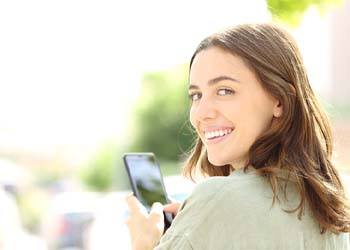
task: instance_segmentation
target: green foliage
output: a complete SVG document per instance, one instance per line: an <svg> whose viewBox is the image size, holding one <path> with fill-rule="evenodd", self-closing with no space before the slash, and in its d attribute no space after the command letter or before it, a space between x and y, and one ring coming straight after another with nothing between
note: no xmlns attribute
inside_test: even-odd
<svg viewBox="0 0 350 250"><path fill-rule="evenodd" d="M115 175L116 163L117 156L119 155L116 145L110 143L105 144L88 163L86 166L81 169L80 175L81 179L86 186L90 189L96 191L106 191L111 189L113 185Z"/></svg>
<svg viewBox="0 0 350 250"><path fill-rule="evenodd" d="M268 7L274 19L278 20L288 24L292 26L297 26L302 19L304 13L310 6L314 6L318 8L320 12L324 12L328 8L333 5L336 5L342 3L342 0L297 0L299 1L291 0L267 0Z"/></svg>
<svg viewBox="0 0 350 250"><path fill-rule="evenodd" d="M106 142L97 152L95 156L86 164L86 166L82 167L79 173L81 181L85 184L85 186L94 191L110 191L112 188L116 190L130 190L130 186L125 168L122 159L122 154L120 145L113 142Z"/></svg>
<svg viewBox="0 0 350 250"><path fill-rule="evenodd" d="M178 161L184 151L188 150L193 140L193 136L188 121L188 115L189 101L187 91L187 74L188 66L186 65L171 70L146 73L143 78L142 83L141 97L136 105L134 119L133 123L134 127L133 136L130 147L130 151L142 152L146 152L150 151L155 153L160 160L173 161Z"/></svg>

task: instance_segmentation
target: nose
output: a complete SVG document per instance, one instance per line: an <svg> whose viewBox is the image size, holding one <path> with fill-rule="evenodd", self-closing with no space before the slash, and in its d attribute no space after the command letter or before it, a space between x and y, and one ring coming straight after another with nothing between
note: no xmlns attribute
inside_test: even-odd
<svg viewBox="0 0 350 250"><path fill-rule="evenodd" d="M217 114L217 109L216 111L215 105L211 99L203 96L202 97L197 104L195 104L192 106L193 118L198 121L207 121L215 118Z"/></svg>

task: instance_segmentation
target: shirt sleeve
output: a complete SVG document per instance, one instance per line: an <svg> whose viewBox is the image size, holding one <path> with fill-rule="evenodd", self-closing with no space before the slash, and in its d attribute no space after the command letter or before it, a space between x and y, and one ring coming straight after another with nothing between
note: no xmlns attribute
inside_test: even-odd
<svg viewBox="0 0 350 250"><path fill-rule="evenodd" d="M163 237L160 242L154 249L155 250L192 250L194 249L189 241L186 236L182 235L175 236L173 235L166 235L166 237Z"/></svg>

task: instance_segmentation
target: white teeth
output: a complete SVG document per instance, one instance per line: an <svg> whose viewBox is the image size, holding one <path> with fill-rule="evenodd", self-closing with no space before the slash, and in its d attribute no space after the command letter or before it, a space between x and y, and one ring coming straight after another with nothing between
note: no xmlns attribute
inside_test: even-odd
<svg viewBox="0 0 350 250"><path fill-rule="evenodd" d="M215 137L219 137L229 134L234 130L231 129L226 129L222 130L218 130L216 131L205 132L205 138L207 139L211 139Z"/></svg>

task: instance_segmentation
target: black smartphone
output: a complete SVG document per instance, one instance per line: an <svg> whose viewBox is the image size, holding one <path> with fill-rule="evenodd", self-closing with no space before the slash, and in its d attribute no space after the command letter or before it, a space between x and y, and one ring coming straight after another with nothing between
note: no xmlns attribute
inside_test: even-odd
<svg viewBox="0 0 350 250"><path fill-rule="evenodd" d="M124 162L129 178L132 189L134 194L143 205L144 205L148 212L151 210L151 207L154 202L159 202L164 205L170 203L164 184L162 175L160 167L153 153L126 153L123 157ZM173 217L171 213L163 212L164 216L164 232L170 227Z"/></svg>

